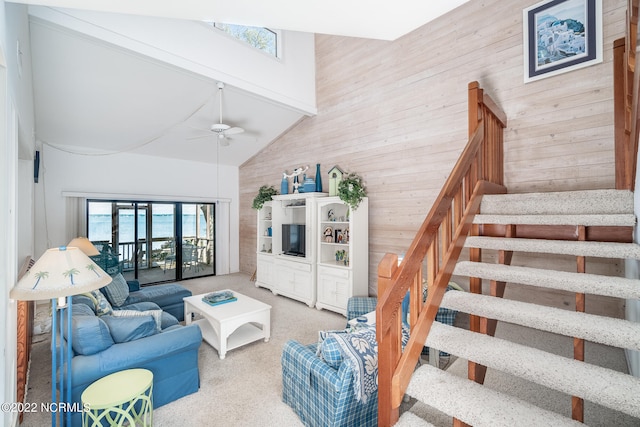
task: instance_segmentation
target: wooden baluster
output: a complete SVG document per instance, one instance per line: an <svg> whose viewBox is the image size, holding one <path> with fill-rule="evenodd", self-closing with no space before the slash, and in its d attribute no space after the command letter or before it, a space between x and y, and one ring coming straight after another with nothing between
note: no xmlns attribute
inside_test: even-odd
<svg viewBox="0 0 640 427"><path fill-rule="evenodd" d="M475 362L469 361L468 364L468 377L470 380L482 383L484 376L481 365L476 364ZM482 294L482 281L480 278L470 277L469 282L470 292L478 294ZM474 332L481 332L481 318L476 315L469 315L469 329ZM475 248L469 248L469 259L473 262L481 262L482 258L481 249ZM474 223L470 235L480 235L480 227Z"/></svg>
<svg viewBox="0 0 640 427"><path fill-rule="evenodd" d="M410 290L410 300L409 313L410 315L409 324L412 328L415 326L422 307L422 269L420 269L417 274L412 283Z"/></svg>
<svg viewBox="0 0 640 427"><path fill-rule="evenodd" d="M572 418L580 422L584 422L584 400L578 397L574 396L572 398ZM574 360L584 361L584 339L576 338L573 339L574 347ZM576 293L576 312L585 312L585 293ZM577 256L577 273L586 273L585 256ZM586 226L578 226L578 240L582 241L586 240Z"/></svg>
<svg viewBox="0 0 640 427"><path fill-rule="evenodd" d="M380 331L378 331L378 425L382 427L386 427L394 425L397 421L399 417L399 407L391 407L392 397L392 378L397 364L400 357L400 352L397 343L398 337L398 328L392 326L389 336L380 337ZM391 284L392 278L398 267L398 255L386 253L378 267L378 295L382 296ZM377 318L375 322L379 325L383 324L382 319ZM400 321L400 317L396 312L395 317ZM375 315L379 317L379 310Z"/></svg>

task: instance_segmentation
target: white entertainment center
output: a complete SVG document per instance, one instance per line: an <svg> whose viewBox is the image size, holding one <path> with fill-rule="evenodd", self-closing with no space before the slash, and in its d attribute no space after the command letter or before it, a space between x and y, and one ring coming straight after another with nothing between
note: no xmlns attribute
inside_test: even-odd
<svg viewBox="0 0 640 427"><path fill-rule="evenodd" d="M368 198L364 198L356 210L352 210L338 197L328 197L327 193L312 192L273 196L273 200L264 204L257 214L257 271L256 286L268 288L276 295L281 295L304 302L311 307L330 310L345 314L348 297L368 295Z"/></svg>

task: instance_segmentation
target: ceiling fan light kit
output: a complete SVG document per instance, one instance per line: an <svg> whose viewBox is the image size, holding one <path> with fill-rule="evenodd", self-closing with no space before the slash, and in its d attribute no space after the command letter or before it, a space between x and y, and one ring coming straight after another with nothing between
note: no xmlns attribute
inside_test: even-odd
<svg viewBox="0 0 640 427"><path fill-rule="evenodd" d="M233 135L243 133L244 129L237 127L232 127L228 125L223 122L223 116L222 99L223 95L224 83L218 82L217 86L219 93L219 108L220 118L219 123L211 125L211 131L217 133L220 141L221 141L229 135Z"/></svg>

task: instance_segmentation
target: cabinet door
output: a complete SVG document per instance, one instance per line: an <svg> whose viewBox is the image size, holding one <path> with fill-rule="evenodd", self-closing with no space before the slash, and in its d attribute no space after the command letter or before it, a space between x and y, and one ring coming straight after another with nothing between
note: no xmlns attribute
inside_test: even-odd
<svg viewBox="0 0 640 427"><path fill-rule="evenodd" d="M322 267L319 269L318 282L318 301L324 304L346 310L347 302L349 295L349 290L351 286L349 271L342 269L333 269Z"/></svg>
<svg viewBox="0 0 640 427"><path fill-rule="evenodd" d="M313 285L312 276L311 272L296 271L294 274L295 280L295 294L303 299L308 300L313 297L313 291L312 287Z"/></svg>
<svg viewBox="0 0 640 427"><path fill-rule="evenodd" d="M277 281L277 291L284 294L287 294L293 297L298 297L306 301L313 299L313 289L312 270L309 264L290 262L279 262L276 269Z"/></svg>
<svg viewBox="0 0 640 427"><path fill-rule="evenodd" d="M260 282L260 284L270 288L273 283L273 271L274 267L271 259L259 256L258 255L257 264L257 282Z"/></svg>

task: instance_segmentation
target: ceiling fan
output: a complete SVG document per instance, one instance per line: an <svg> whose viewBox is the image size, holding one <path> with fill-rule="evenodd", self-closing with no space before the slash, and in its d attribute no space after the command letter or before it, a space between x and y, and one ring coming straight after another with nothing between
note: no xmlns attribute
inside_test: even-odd
<svg viewBox="0 0 640 427"><path fill-rule="evenodd" d="M239 134L244 132L244 129L239 127L233 127L223 122L222 98L223 96L224 83L218 82L217 86L219 94L219 115L220 113L219 123L215 123L210 127L210 131L216 135L220 145L225 146L229 145L228 136ZM205 135L189 139L196 139L205 137Z"/></svg>

